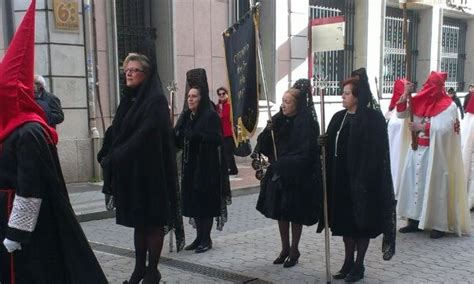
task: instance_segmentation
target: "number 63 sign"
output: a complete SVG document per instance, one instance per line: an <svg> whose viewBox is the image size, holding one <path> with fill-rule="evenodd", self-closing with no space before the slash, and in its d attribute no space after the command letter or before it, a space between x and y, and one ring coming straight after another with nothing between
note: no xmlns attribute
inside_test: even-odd
<svg viewBox="0 0 474 284"><path fill-rule="evenodd" d="M78 4L78 0L54 0L53 3L54 10L55 28L59 30L75 31L79 31L79 23Z"/></svg>

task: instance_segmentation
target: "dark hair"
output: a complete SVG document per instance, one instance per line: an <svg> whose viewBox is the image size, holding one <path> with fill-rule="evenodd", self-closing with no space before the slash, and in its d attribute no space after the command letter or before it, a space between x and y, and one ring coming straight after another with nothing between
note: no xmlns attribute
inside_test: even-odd
<svg viewBox="0 0 474 284"><path fill-rule="evenodd" d="M448 89L448 93L455 93L454 87L453 89L452 87Z"/></svg>
<svg viewBox="0 0 474 284"><path fill-rule="evenodd" d="M354 97L358 97L358 88L359 78L355 77L351 77L342 82L342 87L346 86L347 85L352 85L352 86L351 90Z"/></svg>
<svg viewBox="0 0 474 284"><path fill-rule="evenodd" d="M202 88L200 86L196 85L193 85L189 86L189 88L188 92L189 94L189 90L193 89L197 89L200 93L202 92Z"/></svg>
<svg viewBox="0 0 474 284"><path fill-rule="evenodd" d="M218 96L219 94L220 93L218 92L223 91L227 94L229 94L228 90L224 87L222 86L218 88L217 88L216 92Z"/></svg>

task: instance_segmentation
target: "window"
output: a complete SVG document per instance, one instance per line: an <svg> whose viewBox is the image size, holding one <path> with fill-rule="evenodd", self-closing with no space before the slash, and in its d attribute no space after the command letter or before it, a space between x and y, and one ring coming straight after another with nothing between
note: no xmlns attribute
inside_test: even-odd
<svg viewBox="0 0 474 284"><path fill-rule="evenodd" d="M386 10L385 24L384 41L384 54L382 86L382 93L393 93L393 85L395 81L401 78L406 78L407 74L406 69L406 49L404 45L403 24L403 10L395 8L387 7ZM417 42L417 32L418 14L412 11L408 11L408 29L409 47L411 50L412 55L411 62L411 76L410 81L415 83L416 78Z"/></svg>
<svg viewBox="0 0 474 284"><path fill-rule="evenodd" d="M128 53L137 51L138 44L146 40L154 40L156 37L155 30L151 26L151 19L150 13L151 9L149 0L116 0L117 35L118 59L119 66L118 70L122 70L122 65L123 61L128 54ZM119 72L120 80L120 89L123 90L124 85L124 76L123 72Z"/></svg>
<svg viewBox="0 0 474 284"><path fill-rule="evenodd" d="M345 20L345 49L340 51L335 51L317 52L313 53L310 62L310 74L319 76L326 79L328 84L326 91L327 95L338 95L341 93L340 82L351 75L353 67L353 49L354 27L354 0L314 0L310 2L310 9L309 14L310 20L338 16L344 16Z"/></svg>
<svg viewBox="0 0 474 284"><path fill-rule="evenodd" d="M463 91L465 83L464 80L464 64L466 56L465 51L466 29L466 23L462 21L448 18L443 18L442 37L441 66L441 70L448 73L448 78L445 85L446 88L453 88L457 91Z"/></svg>

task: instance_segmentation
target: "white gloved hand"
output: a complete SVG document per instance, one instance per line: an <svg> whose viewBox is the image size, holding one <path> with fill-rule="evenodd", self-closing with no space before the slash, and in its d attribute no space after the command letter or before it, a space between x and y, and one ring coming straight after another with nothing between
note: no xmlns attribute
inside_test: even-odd
<svg viewBox="0 0 474 284"><path fill-rule="evenodd" d="M15 251L16 250L21 250L21 243L14 241L11 240L7 238L5 238L3 242L4 245L9 253L11 253Z"/></svg>

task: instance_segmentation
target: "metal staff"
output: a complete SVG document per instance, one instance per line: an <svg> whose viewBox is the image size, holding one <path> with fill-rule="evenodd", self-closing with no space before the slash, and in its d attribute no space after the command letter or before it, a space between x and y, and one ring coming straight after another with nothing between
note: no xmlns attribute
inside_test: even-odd
<svg viewBox="0 0 474 284"><path fill-rule="evenodd" d="M325 232L325 246L326 268L326 283L331 283L332 277L330 267L330 242L329 237L328 214L327 187L326 172L326 147L323 142L321 146L321 161L322 171L323 193L323 208L324 212ZM313 80L315 85L316 90L319 90L320 101L321 123L321 135L325 136L326 133L325 128L325 108L324 104L325 88L325 82L322 81L322 79L316 80L316 75Z"/></svg>
<svg viewBox="0 0 474 284"><path fill-rule="evenodd" d="M406 66L406 77L409 82L411 79L411 50L409 46L408 37L408 25L407 4L405 0L402 5L403 5L403 26L404 44L406 52L405 60ZM410 118L410 122L413 122L414 120L413 114L411 106L412 106L412 101L411 92L409 92L407 96L407 101L408 105L407 109ZM411 146L413 150L416 150L418 146L417 135L416 131L412 131L411 134L412 142Z"/></svg>
<svg viewBox="0 0 474 284"><path fill-rule="evenodd" d="M176 81L172 80L173 81L170 81L167 87L168 91L170 92L169 96L170 112L170 117L173 128L174 126L175 107L175 101L174 97L177 90L178 90Z"/></svg>
<svg viewBox="0 0 474 284"><path fill-rule="evenodd" d="M171 81L170 81L167 87L169 93L170 114L170 118L171 122L173 128L174 126L174 97L175 93L177 90L177 82L173 80ZM169 233L169 252L173 252L174 248L174 244L173 246L174 240L173 233L173 229L170 229L168 233Z"/></svg>
<svg viewBox="0 0 474 284"><path fill-rule="evenodd" d="M253 14L253 18L255 26L255 32L257 51L257 56L259 60L259 64L261 73L263 86L263 90L267 105L268 120L271 121L271 113L270 102L268 97L267 80L266 82L265 72L262 55L262 49L260 40L259 27L259 8L261 4L260 2L254 4L252 0L249 0L250 5L251 9L255 9ZM277 161L277 152L273 128L271 130L271 134L275 161Z"/></svg>
<svg viewBox="0 0 474 284"><path fill-rule="evenodd" d="M381 98L382 100L382 95L381 95L379 86L377 77L375 77L375 84L377 88L376 87L378 100L380 103Z"/></svg>

